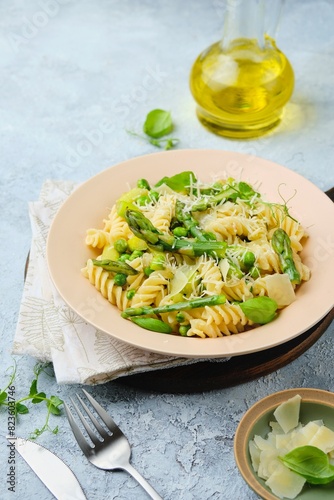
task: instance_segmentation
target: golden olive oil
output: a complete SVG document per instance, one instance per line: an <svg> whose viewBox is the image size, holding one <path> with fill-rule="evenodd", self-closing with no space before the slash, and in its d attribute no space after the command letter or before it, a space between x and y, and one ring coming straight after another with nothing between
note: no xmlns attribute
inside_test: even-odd
<svg viewBox="0 0 334 500"><path fill-rule="evenodd" d="M198 57L193 66L190 77L190 87L197 104L197 116L202 123L212 131L219 135L234 138L251 138L259 136L268 131L279 123L282 115L283 108L291 96L294 85L294 72L286 56L277 48L273 39L266 36L264 46L260 47L257 40L247 39L234 40L227 50L223 50L222 43L218 42L211 46Z"/></svg>

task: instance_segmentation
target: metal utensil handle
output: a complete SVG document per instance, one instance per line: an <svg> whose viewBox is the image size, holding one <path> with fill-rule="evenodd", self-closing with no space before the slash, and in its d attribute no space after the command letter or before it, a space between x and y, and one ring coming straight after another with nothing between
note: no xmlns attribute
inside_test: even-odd
<svg viewBox="0 0 334 500"><path fill-rule="evenodd" d="M153 500L163 500L162 498L153 488L139 472L130 464L126 464L121 467L125 470L137 480L137 481L144 489L150 496Z"/></svg>

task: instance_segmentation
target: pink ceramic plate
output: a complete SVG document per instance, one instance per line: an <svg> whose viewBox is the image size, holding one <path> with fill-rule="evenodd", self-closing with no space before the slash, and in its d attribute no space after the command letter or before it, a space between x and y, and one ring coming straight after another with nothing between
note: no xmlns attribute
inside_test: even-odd
<svg viewBox="0 0 334 500"><path fill-rule="evenodd" d="M245 354L273 347L288 341L306 331L326 315L334 306L334 297L332 279L334 275L334 206L328 197L312 183L293 171L265 159L222 150L177 150L148 155L128 160L103 171L78 187L58 211L50 230L47 245L47 258L50 275L59 293L67 304L89 323L118 339L146 350L174 356L205 358L217 358ZM86 229L102 227L102 221L108 214L110 209L119 196L134 186L139 178L146 178L151 183L185 170L193 170L201 180L210 182L214 177L227 176L248 182L255 186L268 201L282 203L279 191L286 201L293 196L288 204L290 211L307 229L310 236L302 253L303 260L312 270L312 279L301 286L297 294L297 300L279 314L279 318L271 323L241 334L215 339L200 339L161 334L144 330L129 321L122 319L117 308L106 301L101 295L79 272L89 257L94 257L94 252L84 244Z"/></svg>

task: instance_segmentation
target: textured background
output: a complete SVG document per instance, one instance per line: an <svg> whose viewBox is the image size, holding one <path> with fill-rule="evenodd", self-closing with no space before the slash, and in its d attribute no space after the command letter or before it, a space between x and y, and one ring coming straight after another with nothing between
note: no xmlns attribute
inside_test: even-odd
<svg viewBox="0 0 334 500"><path fill-rule="evenodd" d="M37 198L45 178L68 179L79 182L122 160L155 151L154 147L127 134L126 129L139 131L147 112L158 107L172 111L181 148L209 148L233 150L265 157L298 172L324 190L334 186L333 160L334 6L332 1L316 0L288 0L277 39L279 46L288 56L295 70L296 86L282 123L270 136L246 142L223 139L209 133L195 120L194 103L188 88L188 77L192 62L203 49L221 37L225 6L224 0L182 2L178 0L100 0L95 2L86 0L14 0L0 3L0 132L1 254L0 259L1 291L1 388L7 380L6 369L13 363L10 352L21 298L24 266L30 243L30 232L27 203ZM133 446L133 463L151 482L165 499L221 499L248 500L257 498L245 484L236 467L233 456L233 436L241 416L258 399L281 389L302 386L334 390L333 369L332 325L323 337L306 353L290 365L266 377L231 389L189 395L155 394L124 388L115 382L94 388L93 393L121 425ZM45 434L38 441L54 451L69 464L77 475L89 499L145 499L145 492L125 473L99 471L85 461L68 429L65 417L52 418L51 426L59 425L59 435ZM5 483L8 468L6 444L7 414L0 408L1 498L23 495L28 499L46 500L53 498L21 459L17 458L17 485L15 494L8 493ZM16 396L21 397L29 390L35 359L17 356ZM21 416L17 423L17 434L25 437L36 427L43 425L45 409L39 406L32 409L31 416ZM40 388L67 400L75 387L57 386L53 378L41 376Z"/></svg>

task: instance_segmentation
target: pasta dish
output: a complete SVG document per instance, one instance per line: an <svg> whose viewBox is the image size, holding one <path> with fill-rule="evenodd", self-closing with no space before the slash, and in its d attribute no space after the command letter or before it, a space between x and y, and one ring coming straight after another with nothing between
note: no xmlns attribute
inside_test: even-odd
<svg viewBox="0 0 334 500"><path fill-rule="evenodd" d="M282 310L296 299L296 290L303 282L310 279L310 270L302 261L300 254L307 236L306 229L290 214L286 203L269 203L250 184L230 178L203 184L193 172L185 171L170 177L165 177L152 186L144 179L140 179L135 187L122 195L110 209L100 228L87 229L85 243L99 254L88 260L81 272L111 304L117 306L123 317L148 330L189 337L214 338L238 333L275 320Z"/></svg>

